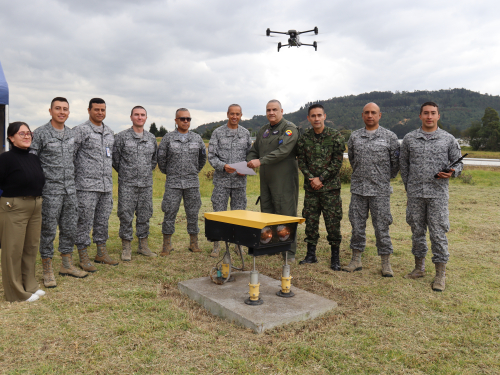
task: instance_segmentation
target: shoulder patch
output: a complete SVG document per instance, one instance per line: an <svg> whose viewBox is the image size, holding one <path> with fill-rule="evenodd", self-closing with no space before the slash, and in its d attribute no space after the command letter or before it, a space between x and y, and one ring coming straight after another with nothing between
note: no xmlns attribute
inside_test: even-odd
<svg viewBox="0 0 500 375"><path fill-rule="evenodd" d="M293 131L289 129L288 130L287 129L285 133L287 136L291 136L293 133L291 132Z"/></svg>

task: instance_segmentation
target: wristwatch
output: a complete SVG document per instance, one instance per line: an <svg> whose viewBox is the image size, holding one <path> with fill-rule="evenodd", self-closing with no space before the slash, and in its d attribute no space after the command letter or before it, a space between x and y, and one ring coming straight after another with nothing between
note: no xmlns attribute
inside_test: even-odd
<svg viewBox="0 0 500 375"><path fill-rule="evenodd" d="M324 182L324 178L321 176L319 176L320 183L321 181L323 183Z"/></svg>

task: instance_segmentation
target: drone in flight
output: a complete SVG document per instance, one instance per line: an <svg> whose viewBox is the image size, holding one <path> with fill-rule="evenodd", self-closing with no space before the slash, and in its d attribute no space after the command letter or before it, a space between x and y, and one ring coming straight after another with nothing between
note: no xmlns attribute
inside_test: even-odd
<svg viewBox="0 0 500 375"><path fill-rule="evenodd" d="M303 45L315 47L315 51L317 51L317 43L315 40L312 44L300 43L299 35L304 33L313 32L317 35L318 33L318 27L315 27L314 29L306 31L302 31L290 30L287 32L282 32L272 31L268 28L266 31L266 36L271 36L271 33L275 33L280 34L289 35L288 44L284 44L283 46L281 42L278 43L278 53L282 47L289 46L289 48L293 46L298 47Z"/></svg>

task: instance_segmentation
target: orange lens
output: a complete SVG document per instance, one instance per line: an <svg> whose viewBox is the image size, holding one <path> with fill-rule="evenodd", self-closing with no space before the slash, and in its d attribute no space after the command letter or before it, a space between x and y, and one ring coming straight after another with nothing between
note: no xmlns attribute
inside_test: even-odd
<svg viewBox="0 0 500 375"><path fill-rule="evenodd" d="M260 242L264 244L268 244L272 239L272 235L273 237L272 231L270 227L264 227L261 231Z"/></svg>

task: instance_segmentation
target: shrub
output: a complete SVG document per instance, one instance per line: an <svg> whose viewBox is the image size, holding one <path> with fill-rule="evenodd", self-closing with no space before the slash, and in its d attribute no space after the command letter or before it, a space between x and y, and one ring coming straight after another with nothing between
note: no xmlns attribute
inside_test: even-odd
<svg viewBox="0 0 500 375"><path fill-rule="evenodd" d="M353 171L351 166L348 160L344 159L342 166L339 173L339 177L342 184L348 184L351 182L351 178Z"/></svg>
<svg viewBox="0 0 500 375"><path fill-rule="evenodd" d="M475 182L471 173L463 172L462 172L458 177L462 183L474 185L475 183Z"/></svg>

